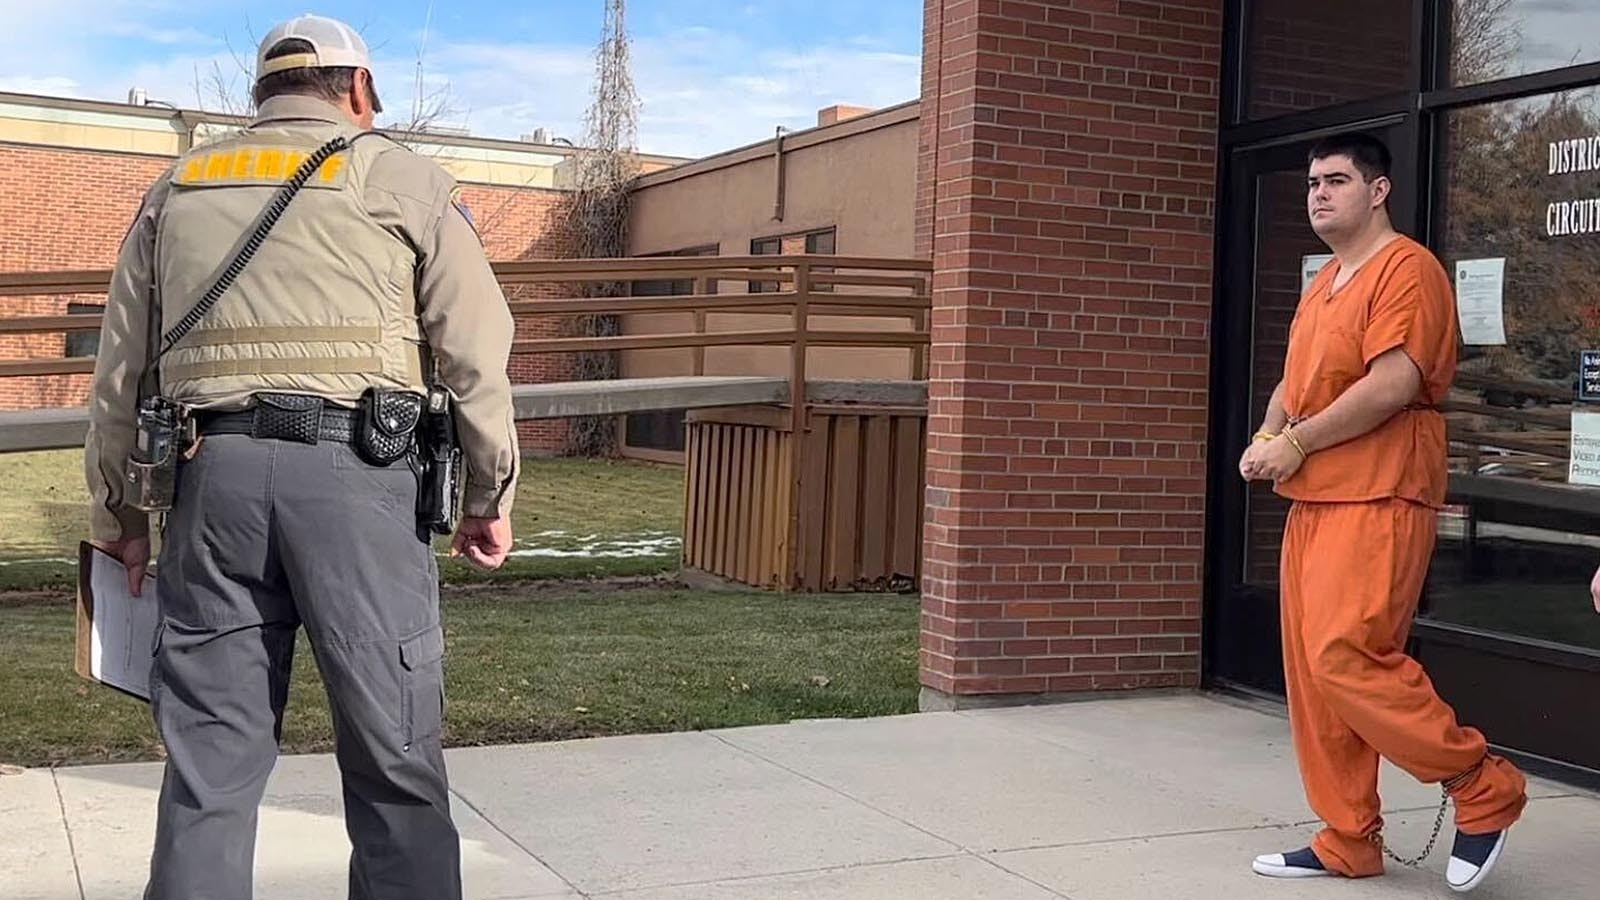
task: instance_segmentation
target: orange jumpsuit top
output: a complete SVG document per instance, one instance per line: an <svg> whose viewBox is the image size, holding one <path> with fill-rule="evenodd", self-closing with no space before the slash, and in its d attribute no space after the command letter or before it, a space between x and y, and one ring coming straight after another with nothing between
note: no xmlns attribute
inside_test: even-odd
<svg viewBox="0 0 1600 900"><path fill-rule="evenodd" d="M1443 267L1427 248L1402 235L1385 246L1336 292L1331 289L1340 267L1336 259L1324 267L1303 295L1290 331L1282 400L1291 422L1320 413L1367 373L1371 361L1386 352L1400 347L1416 365L1423 379L1418 398L1368 434L1312 454L1294 476L1276 487L1279 494L1294 500L1320 502L1359 502L1398 498L1438 508L1444 504L1448 480L1445 418L1434 406L1442 401L1454 379L1457 357L1457 321L1452 286Z"/></svg>

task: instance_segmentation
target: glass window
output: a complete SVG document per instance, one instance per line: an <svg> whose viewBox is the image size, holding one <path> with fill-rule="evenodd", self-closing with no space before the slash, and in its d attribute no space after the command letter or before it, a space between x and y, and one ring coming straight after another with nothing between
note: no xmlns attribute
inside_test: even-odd
<svg viewBox="0 0 1600 900"><path fill-rule="evenodd" d="M1600 348L1600 89L1585 89L1452 111L1447 117L1437 238L1441 257L1456 284L1464 332L1457 379L1447 404L1455 504L1441 519L1438 554L1430 579L1427 613L1440 620L1600 649L1600 621L1591 608L1587 587L1600 553L1600 489L1570 467L1576 413L1587 406L1577 398L1581 351ZM1471 288L1474 274L1487 289Z"/></svg>
<svg viewBox="0 0 1600 900"><path fill-rule="evenodd" d="M805 252L809 254L830 255L835 254L835 231L831 230L809 234L805 238Z"/></svg>
<svg viewBox="0 0 1600 900"><path fill-rule="evenodd" d="M1246 54L1247 73L1246 118L1254 120L1400 92L1409 88L1413 56L1412 27L1414 0L1341 0L1337 2L1306 2L1302 0L1257 0L1246 5L1249 12Z"/></svg>
<svg viewBox="0 0 1600 900"><path fill-rule="evenodd" d="M65 357L94 357L98 355L100 332L96 330L67 332L65 336ZM99 314L104 312L105 304L70 302L67 307L67 314Z"/></svg>
<svg viewBox="0 0 1600 900"><path fill-rule="evenodd" d="M685 448L685 409L676 409L627 414L626 419L625 442L628 447L681 453Z"/></svg>
<svg viewBox="0 0 1600 900"><path fill-rule="evenodd" d="M831 229L826 231L814 232L805 236L804 246L806 254L829 255L834 255L836 251L835 246L836 232ZM835 290L832 284L818 284L813 286L813 290L823 292ZM817 267L812 270L814 274L826 274L834 271L833 267Z"/></svg>
<svg viewBox="0 0 1600 900"><path fill-rule="evenodd" d="M751 255L777 255L784 252L783 239L779 237L756 239L751 242ZM751 281L748 286L748 293L777 292L781 285L777 282L765 282Z"/></svg>
<svg viewBox="0 0 1600 900"><path fill-rule="evenodd" d="M677 279L675 280L659 280L635 281L631 283L631 294L635 296L687 296L695 293L695 279ZM694 257L719 255L719 245L707 245L668 252L642 255L646 257ZM710 282L707 286L708 293L718 293L718 282Z"/></svg>
<svg viewBox="0 0 1600 900"><path fill-rule="evenodd" d="M796 255L805 254L832 255L836 253L835 229L828 229L762 238L751 240L751 255ZM763 282L751 281L748 288L750 293L775 292L783 289L779 282ZM833 290L830 285L812 288L818 291ZM830 268L823 267L813 270L817 272L829 272Z"/></svg>
<svg viewBox="0 0 1600 900"><path fill-rule="evenodd" d="M1600 33L1595 27L1596 4L1583 0L1457 0L1453 4L1451 22L1450 84L1463 85L1533 73L1600 60Z"/></svg>

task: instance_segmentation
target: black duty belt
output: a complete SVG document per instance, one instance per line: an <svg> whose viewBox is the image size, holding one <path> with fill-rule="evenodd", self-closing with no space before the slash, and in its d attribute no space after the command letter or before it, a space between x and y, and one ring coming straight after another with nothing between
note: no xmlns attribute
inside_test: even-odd
<svg viewBox="0 0 1600 900"><path fill-rule="evenodd" d="M303 395L258 394L256 405L244 411L224 413L208 413L200 410L194 414L199 434L244 434L260 439L274 439L312 444L322 441L351 443L356 436L358 415L356 410L328 405L319 397Z"/></svg>

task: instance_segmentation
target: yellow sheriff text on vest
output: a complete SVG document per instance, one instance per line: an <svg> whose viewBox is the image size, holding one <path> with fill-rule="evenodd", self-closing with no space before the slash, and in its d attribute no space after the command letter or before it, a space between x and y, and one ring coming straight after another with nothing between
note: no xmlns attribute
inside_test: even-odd
<svg viewBox="0 0 1600 900"><path fill-rule="evenodd" d="M287 181L307 159L310 154L298 149L268 147L217 151L193 157L186 161L179 179L180 184L277 181ZM325 161L309 183L332 184L343 171L346 161L345 154L336 154Z"/></svg>

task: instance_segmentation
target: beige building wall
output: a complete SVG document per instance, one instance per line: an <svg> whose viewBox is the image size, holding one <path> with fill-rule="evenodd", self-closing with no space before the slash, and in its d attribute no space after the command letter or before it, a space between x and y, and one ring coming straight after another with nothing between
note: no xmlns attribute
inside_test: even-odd
<svg viewBox="0 0 1600 900"><path fill-rule="evenodd" d="M914 102L783 137L781 219L779 206L778 141L769 141L644 176L634 196L630 236L630 255L654 255L701 249L727 256L750 256L752 241L833 229L836 255L912 258L919 106ZM911 351L864 348L816 348L807 358L811 378L913 378ZM784 347L712 347L705 350L705 375L787 375L790 351ZM691 350L625 351L622 362L624 378L693 374ZM708 331L782 330L791 324L788 315L718 314L707 316ZM692 332L695 324L690 314L625 316L623 331L634 334ZM813 330L911 330L910 320L813 316ZM742 293L749 289L744 281L719 284L720 293ZM853 293L871 292L860 287L839 289Z"/></svg>
<svg viewBox="0 0 1600 900"><path fill-rule="evenodd" d="M171 157L178 157L192 147L234 133L248 121L243 117L193 110L0 92L0 144ZM442 133L390 134L408 143L416 152L435 160L462 183L512 188L570 190L572 161L579 151L574 147ZM652 173L686 161L681 158L642 154L637 161L642 172Z"/></svg>

